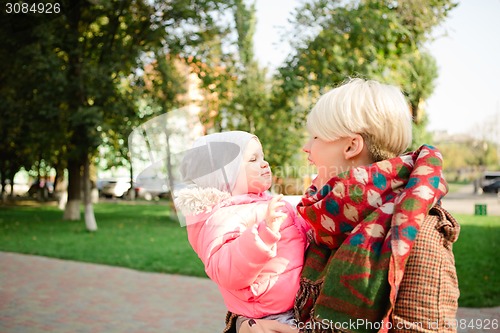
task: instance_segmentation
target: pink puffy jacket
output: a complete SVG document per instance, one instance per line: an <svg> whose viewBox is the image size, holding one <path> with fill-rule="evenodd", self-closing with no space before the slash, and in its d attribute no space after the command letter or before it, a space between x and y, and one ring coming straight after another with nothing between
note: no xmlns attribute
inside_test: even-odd
<svg viewBox="0 0 500 333"><path fill-rule="evenodd" d="M272 197L267 194L246 194L223 199L214 205L204 203L204 213L186 216L187 227L189 242L204 264L207 275L218 284L228 310L236 314L254 318L285 312L293 307L295 296L299 286L299 280L303 264L304 253L307 245L306 232L309 227L288 202L284 210L288 216L283 223L278 234L267 228L264 218L268 203ZM209 196L197 193L196 198L192 197L187 200L191 205L199 198L206 201Z"/></svg>

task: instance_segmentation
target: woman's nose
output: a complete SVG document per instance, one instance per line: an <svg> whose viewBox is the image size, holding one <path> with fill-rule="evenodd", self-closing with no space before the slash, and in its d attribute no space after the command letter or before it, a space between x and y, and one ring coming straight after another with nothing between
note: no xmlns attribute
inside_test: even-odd
<svg viewBox="0 0 500 333"><path fill-rule="evenodd" d="M310 139L302 148L303 151L307 153L311 152L310 151L310 141L311 143Z"/></svg>

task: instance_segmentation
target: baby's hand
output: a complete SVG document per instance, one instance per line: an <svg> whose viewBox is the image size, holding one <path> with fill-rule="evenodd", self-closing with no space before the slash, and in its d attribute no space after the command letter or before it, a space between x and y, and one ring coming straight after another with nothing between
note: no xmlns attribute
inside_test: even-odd
<svg viewBox="0 0 500 333"><path fill-rule="evenodd" d="M281 193L280 195L276 196L269 201L268 207L266 212L265 221L268 228L275 232L278 232L282 223L287 216L288 215L278 209L285 206L285 202L280 200L284 197Z"/></svg>
<svg viewBox="0 0 500 333"><path fill-rule="evenodd" d="M251 320L244 321L241 326L238 333L298 333L299 331L295 325L289 325L281 323L276 320L260 319L249 319Z"/></svg>

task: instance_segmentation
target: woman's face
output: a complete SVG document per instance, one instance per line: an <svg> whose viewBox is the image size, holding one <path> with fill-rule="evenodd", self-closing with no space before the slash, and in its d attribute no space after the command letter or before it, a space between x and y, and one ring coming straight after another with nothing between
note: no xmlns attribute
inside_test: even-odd
<svg viewBox="0 0 500 333"><path fill-rule="evenodd" d="M308 142L303 147L303 151L307 153L309 162L315 166L317 170L318 176L313 182L317 187L321 187L331 178L349 169L349 164L345 157L346 142L348 141L348 138L339 138L332 141L325 141L315 136L311 136Z"/></svg>
<svg viewBox="0 0 500 333"><path fill-rule="evenodd" d="M264 158L264 154L260 142L254 138L249 141L243 154L239 172L235 187L233 190L233 195L248 193L261 193L269 189L272 184L272 173L268 163Z"/></svg>

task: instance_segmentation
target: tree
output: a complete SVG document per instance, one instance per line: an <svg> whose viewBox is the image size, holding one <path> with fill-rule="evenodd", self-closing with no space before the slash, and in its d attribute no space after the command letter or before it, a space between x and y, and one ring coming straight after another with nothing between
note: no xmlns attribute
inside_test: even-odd
<svg viewBox="0 0 500 333"><path fill-rule="evenodd" d="M426 1L388 1L384 0L338 1L316 0L306 3L297 10L293 26L295 33L290 37L295 50L280 69L279 76L283 84L283 92L292 98L306 94L316 98L324 91L332 88L350 77L357 76L375 79L400 86L408 97L415 124L419 125L426 119L423 113L423 103L433 91L433 82L437 75L437 68L434 60L422 47L429 38L433 28L439 25L456 5L452 0Z"/></svg>
<svg viewBox="0 0 500 333"><path fill-rule="evenodd" d="M137 112L127 95L127 90L121 89L120 85L140 64L148 53L160 49L173 54L181 52L196 53L196 45L210 38L218 31L213 18L216 12L224 10L223 1L212 0L200 2L184 0L170 1L119 0L109 1L62 0L61 6L64 10L48 19L45 15L22 15L6 21L13 26L2 31L9 37L7 51L0 53L5 77L10 81L0 86L0 95L10 97L8 122L0 128L9 130L14 141L35 143L37 138L50 138L41 142L39 148L60 147L57 160L65 159L69 177L68 200L64 216L68 219L79 219L81 184L83 183L87 229L96 230L89 194L89 166L104 138L123 130L120 120L135 117ZM16 111L28 109L23 115L33 115L33 125L40 137L30 131L24 136L18 136L27 117L18 123L15 119ZM43 127L41 119L49 116L57 120L57 127ZM34 96L28 99L11 88L24 86ZM40 80L34 81L29 75L32 68L39 75L46 75ZM2 146L2 155L20 150ZM29 53L29 47L38 46L41 51L38 57L36 51ZM4 169L15 170L17 166L0 166ZM47 160L52 161L54 156L49 150ZM28 160L35 161L34 157L30 156ZM2 175L9 173L1 169ZM9 85L17 80L17 85ZM18 96L21 102L15 103ZM45 114L39 110L48 110ZM29 102L30 108L25 107Z"/></svg>
<svg viewBox="0 0 500 333"><path fill-rule="evenodd" d="M243 130L255 133L261 140L266 158L272 167L276 168L289 161L296 151L300 141L301 137L296 135L295 127L301 128L300 119L294 118L295 114L289 111L294 106L274 91L277 85L269 81L265 68L260 68L255 58L253 47L253 41L256 20L254 3L249 4L241 0L235 0L232 8L234 29L230 27L228 31L234 30L237 34L229 34L220 39L215 39L205 46L207 52L202 56L189 60L193 70L200 78L205 95L203 105L205 109L201 117L209 131Z"/></svg>
<svg viewBox="0 0 500 333"><path fill-rule="evenodd" d="M224 116L227 128L234 129L242 129L259 135L257 125L264 123L261 121L264 112L269 108L269 95L266 90L265 71L259 68L258 64L255 59L253 47L253 38L255 31L255 2L247 8L246 4L241 0L236 0L234 10L235 23L237 34L238 57L239 61L235 67L236 85L232 102L222 115Z"/></svg>
<svg viewBox="0 0 500 333"><path fill-rule="evenodd" d="M61 27L64 36L60 51L66 59L68 84L65 88L65 97L70 113L67 118L67 130L69 134L68 155L68 200L64 215L65 219L79 219L81 184L83 183L86 225L89 231L97 228L90 199L89 170L90 161L95 154L101 138L98 132L98 127L106 123L106 120L120 117L126 109L116 90L121 77L131 72L139 53L146 44L150 43L155 35L150 26L148 16L153 14L153 9L141 1L117 1L93 4L85 1L72 2L63 15L65 25Z"/></svg>
<svg viewBox="0 0 500 333"><path fill-rule="evenodd" d="M194 48L199 37L196 32L190 33L193 26L200 26L199 31L208 31L213 29L213 20L209 12L218 8L218 1L197 2L187 1L164 2L126 1L114 1L96 5L78 2L66 16L69 28L68 35L68 75L72 77L74 84L68 88L71 103L70 108L77 111L73 116L70 128L73 135L70 140L73 153L68 162L69 175L68 204L65 214L69 218L73 218L79 201L79 169L87 170L90 155L95 154L100 136L95 132L98 125L112 123L106 120L122 117L129 104L123 102L116 90L121 78L130 74L136 65L140 55L149 50L154 51L161 47L174 54L185 48ZM84 190L86 208L91 204L85 185ZM84 184L88 184L88 179L84 173ZM189 33L179 33L179 29ZM84 85L85 80L90 84Z"/></svg>
<svg viewBox="0 0 500 333"><path fill-rule="evenodd" d="M20 15L9 15L2 11L0 22L0 37L4 43L0 53L0 95L3 102L0 106L2 117L0 121L0 130L3 139L0 144L0 174L4 185L7 178L13 181L14 174L22 167L29 170L37 163L57 165L62 165L61 156L65 149L65 133L60 130L62 125L59 112L62 105L60 101L61 88L67 83L59 68L63 63L53 51L57 44L57 40L54 28L54 23L59 17L49 19L43 15L35 15L31 13ZM52 85L44 84L49 81ZM49 130L50 136L45 132Z"/></svg>
<svg viewBox="0 0 500 333"><path fill-rule="evenodd" d="M444 171L448 180L455 181L470 181L474 179L478 179L485 170L499 170L500 157L497 152L498 148L498 144L494 142L465 135L440 135L435 138L435 143L438 145L441 152L445 158Z"/></svg>

